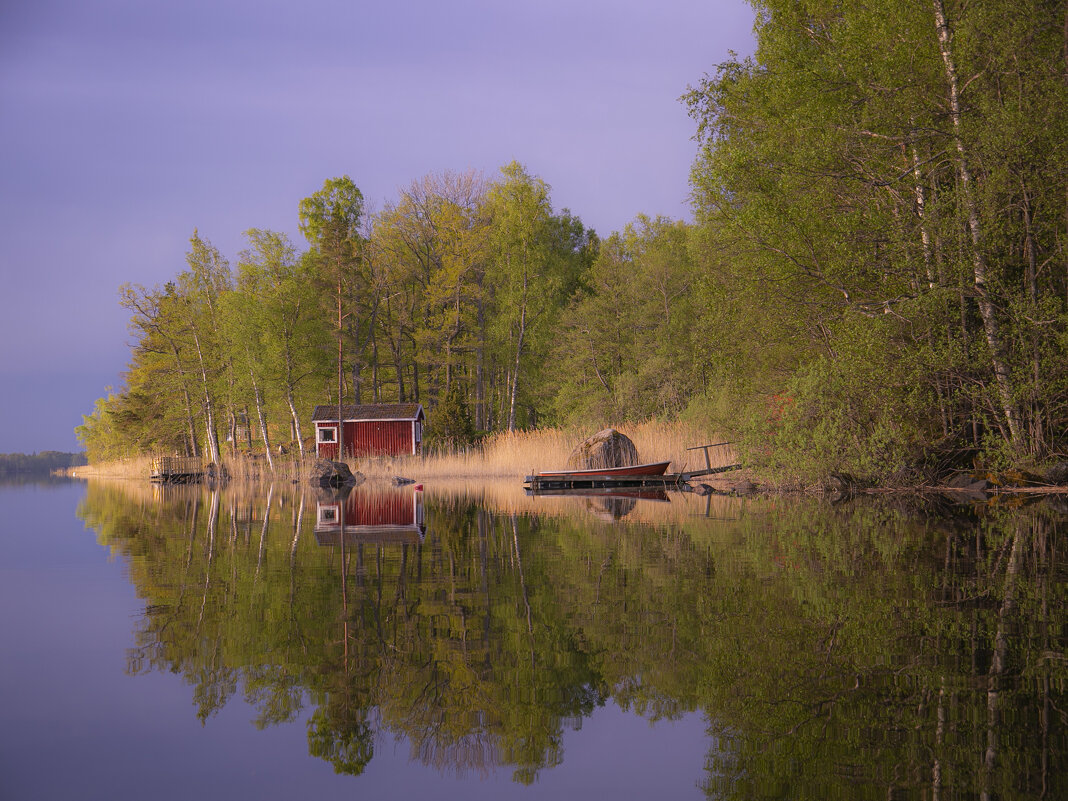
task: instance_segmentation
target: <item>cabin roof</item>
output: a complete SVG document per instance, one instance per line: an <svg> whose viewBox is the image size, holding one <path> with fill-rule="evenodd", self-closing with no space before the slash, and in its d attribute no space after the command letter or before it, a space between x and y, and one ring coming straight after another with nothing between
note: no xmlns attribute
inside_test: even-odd
<svg viewBox="0 0 1068 801"><path fill-rule="evenodd" d="M420 403L401 403L399 404L341 404L342 416L345 421L386 420L414 420L426 418ZM315 405L312 417L312 421L338 421L338 404L333 404Z"/></svg>

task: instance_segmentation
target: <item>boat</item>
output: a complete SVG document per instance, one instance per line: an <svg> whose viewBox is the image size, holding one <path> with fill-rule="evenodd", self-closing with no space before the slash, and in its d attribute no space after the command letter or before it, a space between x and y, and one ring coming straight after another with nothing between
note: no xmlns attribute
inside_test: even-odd
<svg viewBox="0 0 1068 801"><path fill-rule="evenodd" d="M617 479L638 478L664 475L671 461L651 463L612 468L572 469L539 472L532 477L538 479L597 479L602 478Z"/></svg>

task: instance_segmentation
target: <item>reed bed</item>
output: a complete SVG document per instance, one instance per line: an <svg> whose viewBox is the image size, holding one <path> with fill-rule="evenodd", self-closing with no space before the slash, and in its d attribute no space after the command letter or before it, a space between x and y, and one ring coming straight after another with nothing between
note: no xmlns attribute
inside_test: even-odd
<svg viewBox="0 0 1068 801"><path fill-rule="evenodd" d="M250 456L223 457L223 466L230 481L238 483L256 484L263 483L290 483L303 481L306 470L298 457L275 458L273 470L264 456L258 454ZM315 457L313 453L308 456L308 461L313 461Z"/></svg>
<svg viewBox="0 0 1068 801"><path fill-rule="evenodd" d="M70 468L66 471L69 476L80 478L106 478L115 479L150 480L153 456L137 456L123 459L101 462L97 462Z"/></svg>
<svg viewBox="0 0 1068 801"><path fill-rule="evenodd" d="M564 468L572 449L596 430L554 428L496 434L486 439L481 446L454 452L432 452L416 457L382 458L357 460L351 465L366 475L404 475L419 479L443 477L458 478L521 478L541 470ZM722 438L711 430L694 423L649 421L642 423L617 426L619 430L634 442L641 462L671 460L670 471L677 472L704 467L704 453L686 449L695 446L720 442ZM736 456L732 448L728 445L711 449L710 454L713 467L734 463Z"/></svg>
<svg viewBox="0 0 1068 801"><path fill-rule="evenodd" d="M222 463L229 480L240 483L286 482L299 480L304 472L299 458L275 459L273 472L263 455L223 456ZM154 456L138 456L122 459L93 463L68 469L65 474L79 478L104 478L148 481L151 477Z"/></svg>
<svg viewBox="0 0 1068 801"><path fill-rule="evenodd" d="M485 479L520 479L537 471L564 467L571 452L582 440L595 433L595 429L553 428L491 435L479 446L457 451L429 452L419 456L346 459L351 468L371 477L405 476L420 480L436 478ZM722 437L698 424L679 421L665 422L653 421L616 427L634 442L641 462L671 460L670 472L681 472L705 467L703 452L686 448L722 441ZM276 458L273 471L262 454L223 457L223 465L231 480L238 483L290 482L303 480L304 469L298 457ZM69 474L79 477L99 477L146 480L151 476L152 456L140 456L114 461L97 463L70 469ZM710 449L713 467L732 463L737 459L730 445Z"/></svg>

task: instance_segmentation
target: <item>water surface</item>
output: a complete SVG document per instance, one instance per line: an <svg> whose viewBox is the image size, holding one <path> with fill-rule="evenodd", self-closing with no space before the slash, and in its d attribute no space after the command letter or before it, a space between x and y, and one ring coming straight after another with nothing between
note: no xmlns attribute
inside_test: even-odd
<svg viewBox="0 0 1068 801"><path fill-rule="evenodd" d="M292 487L218 490L91 482L0 487L3 559L0 563L0 684L5 712L0 745L0 798L84 798L249 796L523 798L1060 798L1066 796L1066 510L1055 503L955 505L941 500L854 501L836 506L810 499L568 497L527 499L513 486L362 487L345 497Z"/></svg>

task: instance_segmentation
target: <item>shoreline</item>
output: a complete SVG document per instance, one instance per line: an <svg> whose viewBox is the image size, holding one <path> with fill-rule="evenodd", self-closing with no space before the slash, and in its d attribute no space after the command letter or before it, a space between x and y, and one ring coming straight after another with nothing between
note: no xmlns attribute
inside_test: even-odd
<svg viewBox="0 0 1068 801"><path fill-rule="evenodd" d="M1058 485L959 487L931 484L900 486L854 486L840 490L816 483L805 486L779 484L761 478L748 467L737 471L694 479L684 487L667 491L736 497L784 496L788 495L839 498L848 496L939 495L967 500L1001 495L1040 496L1068 495L1068 485ZM482 472L420 474L418 470L396 471L392 461L382 469L353 469L365 479L359 483L392 484L396 478L405 478L417 483L431 484L455 482L474 483L508 483L523 484L523 475ZM141 471L117 470L110 464L103 470L94 470L92 464L56 471L52 474L82 480L99 479L153 483L149 475ZM233 484L249 485L294 484L313 486L307 479L294 478L291 470L278 474L262 473L255 477L244 475L221 481L221 487ZM215 481L190 482L192 486L207 486ZM290 466L300 466L296 461Z"/></svg>

